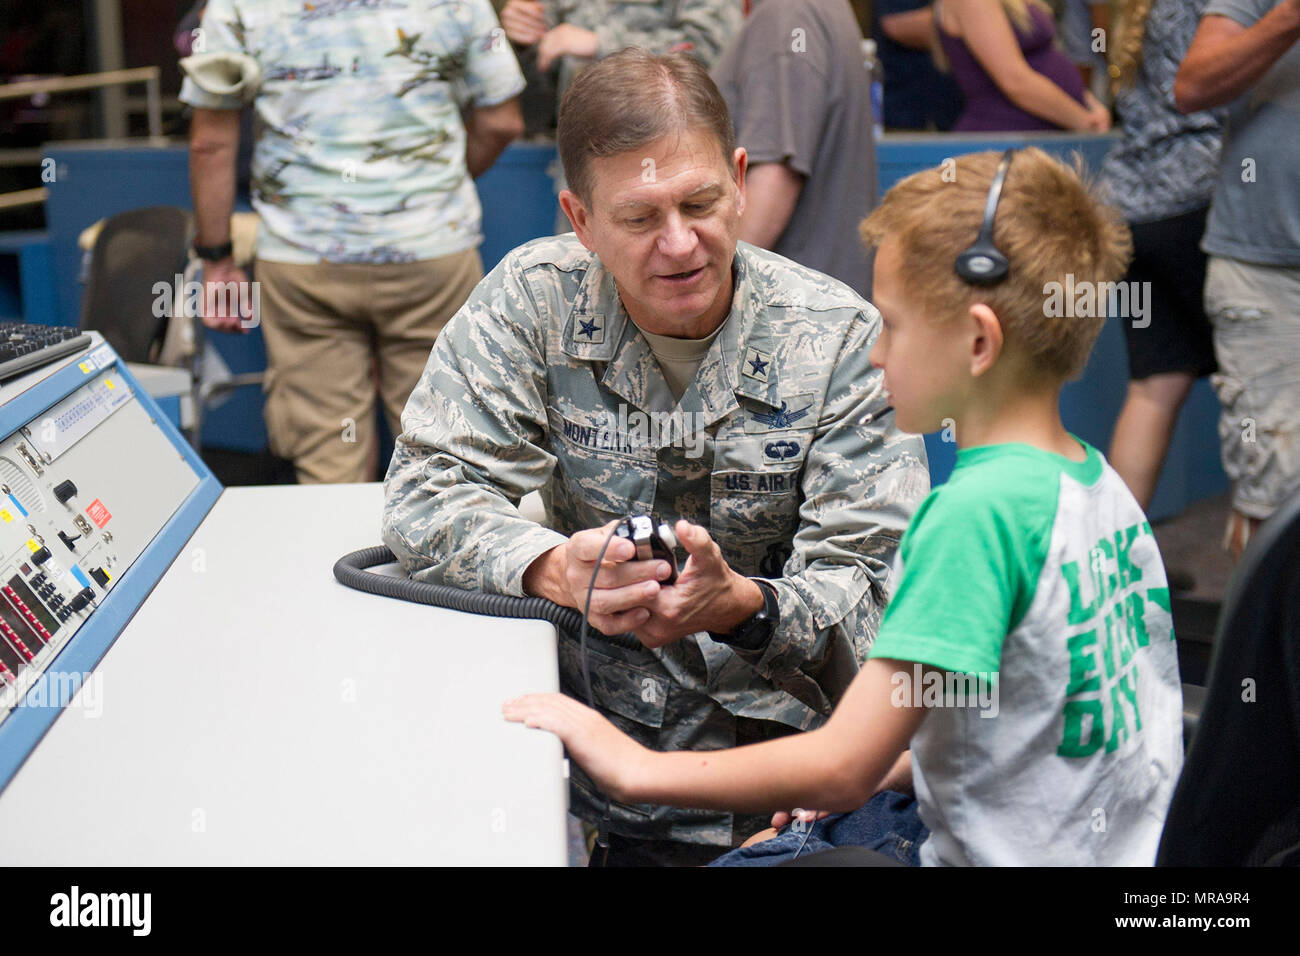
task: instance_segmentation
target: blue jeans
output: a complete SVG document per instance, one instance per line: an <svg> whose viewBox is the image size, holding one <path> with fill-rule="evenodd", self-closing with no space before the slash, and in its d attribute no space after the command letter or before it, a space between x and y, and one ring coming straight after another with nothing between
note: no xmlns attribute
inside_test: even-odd
<svg viewBox="0 0 1300 956"><path fill-rule="evenodd" d="M929 832L921 821L914 798L894 791L882 791L856 811L829 816L815 823L810 834L802 825L796 830L794 824L786 827L774 838L754 845L733 850L713 861L709 866L773 866L793 859L806 835L807 841L799 855L800 859L811 854L844 846L858 846L879 852L908 866L919 866L918 850Z"/></svg>

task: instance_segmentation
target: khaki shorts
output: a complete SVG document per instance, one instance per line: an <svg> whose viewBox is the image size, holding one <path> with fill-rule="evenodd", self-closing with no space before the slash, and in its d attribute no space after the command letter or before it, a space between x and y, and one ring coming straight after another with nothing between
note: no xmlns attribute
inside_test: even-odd
<svg viewBox="0 0 1300 956"><path fill-rule="evenodd" d="M1222 407L1219 428L1223 465L1233 484L1233 509L1248 517L1265 519L1300 486L1300 267L1261 266L1223 257L1210 256L1205 289L1205 311L1212 324L1219 373L1211 377Z"/></svg>
<svg viewBox="0 0 1300 956"><path fill-rule="evenodd" d="M392 434L399 434L401 413L428 360L435 338L482 277L481 259L476 249L431 260L381 264L325 263L305 265L256 260L254 275L260 286L262 324L268 357L265 415L272 453L293 460L300 483L373 481L377 446L374 405L378 390Z"/></svg>

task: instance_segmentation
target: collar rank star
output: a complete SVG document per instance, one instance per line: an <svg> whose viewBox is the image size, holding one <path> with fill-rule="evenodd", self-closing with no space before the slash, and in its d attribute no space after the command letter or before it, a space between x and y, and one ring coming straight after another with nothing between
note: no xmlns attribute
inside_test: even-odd
<svg viewBox="0 0 1300 956"><path fill-rule="evenodd" d="M745 359L742 371L744 375L761 382L768 382L768 369L771 362L771 355L750 346L746 352Z"/></svg>
<svg viewBox="0 0 1300 956"><path fill-rule="evenodd" d="M573 337L576 342L596 344L603 344L604 334L603 316L592 316L588 318L578 318L577 324L574 329Z"/></svg>

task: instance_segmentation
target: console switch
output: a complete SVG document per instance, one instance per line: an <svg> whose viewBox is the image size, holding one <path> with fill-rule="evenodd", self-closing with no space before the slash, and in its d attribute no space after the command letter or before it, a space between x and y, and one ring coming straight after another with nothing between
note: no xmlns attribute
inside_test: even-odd
<svg viewBox="0 0 1300 956"><path fill-rule="evenodd" d="M73 597L68 606L73 612L77 612L87 607L94 597L94 592L92 588L86 587Z"/></svg>

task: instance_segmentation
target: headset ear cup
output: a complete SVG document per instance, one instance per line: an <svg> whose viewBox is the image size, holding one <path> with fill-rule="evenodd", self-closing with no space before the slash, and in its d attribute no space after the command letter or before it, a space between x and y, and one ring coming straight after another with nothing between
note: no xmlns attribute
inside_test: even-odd
<svg viewBox="0 0 1300 956"><path fill-rule="evenodd" d="M958 276L968 283L980 285L991 284L1001 281L1009 272L1009 263L1005 256L991 245L977 243L958 256L955 262L955 270Z"/></svg>

